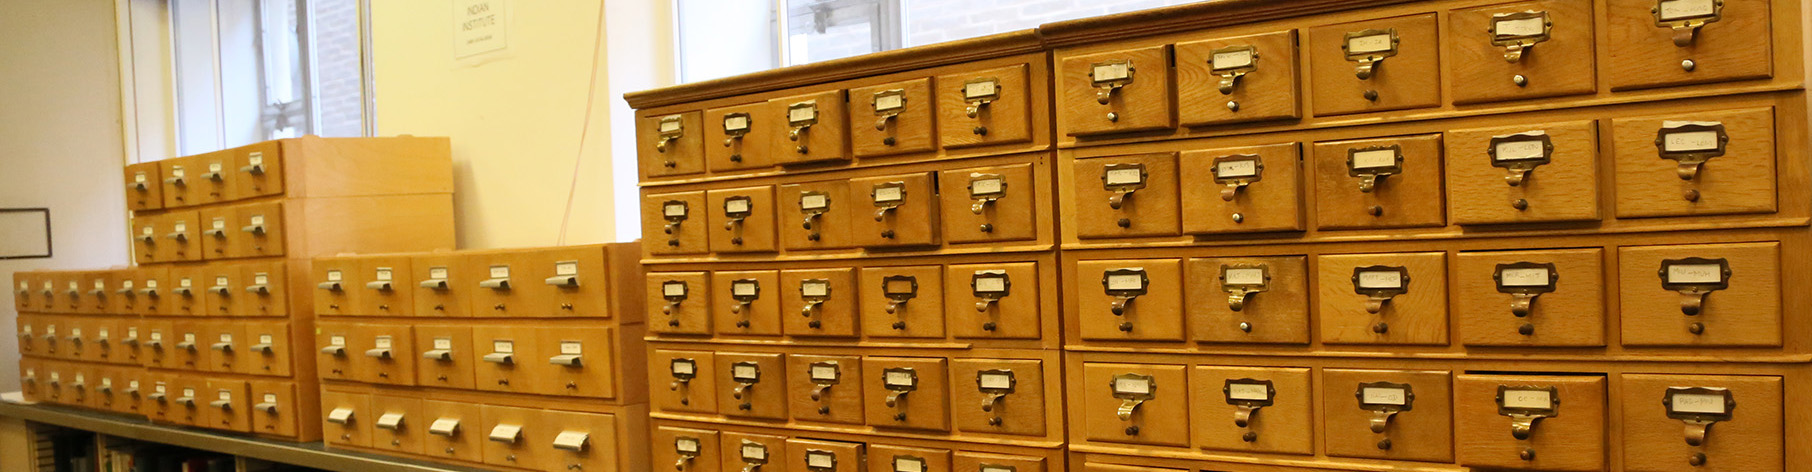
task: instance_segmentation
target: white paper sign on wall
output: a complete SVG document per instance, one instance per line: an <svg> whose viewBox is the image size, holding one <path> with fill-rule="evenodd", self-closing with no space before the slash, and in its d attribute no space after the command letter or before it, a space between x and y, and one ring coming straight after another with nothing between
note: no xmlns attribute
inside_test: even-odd
<svg viewBox="0 0 1812 472"><path fill-rule="evenodd" d="M508 45L508 20L509 0L453 0L452 5L453 10L452 22L455 59L460 59L505 49Z"/></svg>

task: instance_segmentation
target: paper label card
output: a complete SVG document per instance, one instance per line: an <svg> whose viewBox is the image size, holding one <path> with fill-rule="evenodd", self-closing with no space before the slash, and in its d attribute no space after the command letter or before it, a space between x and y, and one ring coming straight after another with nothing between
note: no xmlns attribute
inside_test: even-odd
<svg viewBox="0 0 1812 472"><path fill-rule="evenodd" d="M1367 387L1362 390L1362 403L1370 405L1389 405L1402 406L1407 404L1407 393L1404 389L1396 388L1389 388Z"/></svg>
<svg viewBox="0 0 1812 472"><path fill-rule="evenodd" d="M1361 54L1388 51L1394 49L1392 35L1388 33L1376 34L1347 38L1347 49L1349 53Z"/></svg>
<svg viewBox="0 0 1812 472"><path fill-rule="evenodd" d="M578 263L575 261L564 261L556 263L556 275L561 276L573 276L577 275L578 269Z"/></svg>
<svg viewBox="0 0 1812 472"><path fill-rule="evenodd" d="M1666 266L1667 283L1684 284L1719 283L1723 281L1722 265L1717 264L1674 264Z"/></svg>
<svg viewBox="0 0 1812 472"><path fill-rule="evenodd" d="M1715 0L1662 0L1658 4L1659 18L1663 21L1667 21L1709 16L1713 15L1716 11Z"/></svg>
<svg viewBox="0 0 1812 472"><path fill-rule="evenodd" d="M1402 277L1403 273L1398 271L1368 271L1358 273L1358 287L1371 289L1378 288L1402 288L1403 284Z"/></svg>
<svg viewBox="0 0 1812 472"><path fill-rule="evenodd" d="M1255 50L1248 48L1242 48L1226 51L1220 51L1213 53L1211 60L1212 68L1216 70L1221 70L1247 67L1253 64L1254 54Z"/></svg>
<svg viewBox="0 0 1812 472"><path fill-rule="evenodd" d="M1358 151L1352 154L1352 168L1357 169L1366 169L1392 167L1397 165L1397 151L1393 149L1381 149L1377 150Z"/></svg>
<svg viewBox="0 0 1812 472"><path fill-rule="evenodd" d="M1104 181L1106 185L1124 185L1137 184L1143 182L1144 174L1142 167L1129 168L1107 169Z"/></svg>
<svg viewBox="0 0 1812 472"><path fill-rule="evenodd" d="M1553 409L1551 392L1547 390L1504 390L1503 395L1503 406L1507 408L1532 409Z"/></svg>
<svg viewBox="0 0 1812 472"><path fill-rule="evenodd" d="M1725 395L1706 394L1672 393L1669 402L1672 412L1679 413L1722 414L1728 413Z"/></svg>

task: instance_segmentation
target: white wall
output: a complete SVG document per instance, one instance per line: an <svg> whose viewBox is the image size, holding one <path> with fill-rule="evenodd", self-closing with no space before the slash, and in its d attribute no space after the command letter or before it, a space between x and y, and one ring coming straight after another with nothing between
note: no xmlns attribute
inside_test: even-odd
<svg viewBox="0 0 1812 472"><path fill-rule="evenodd" d="M384 136L403 134L450 136L455 167L457 224L460 248L546 246L562 241L560 231L576 169L578 178L564 243L575 244L633 239L635 231L623 231L618 220L635 221L633 118L620 96L623 92L672 83L671 0L581 3L517 0L509 3L507 49L464 59L454 58L453 14L448 1L371 2L377 133ZM601 32L606 36L604 50L596 49ZM601 23L599 7L607 10ZM586 124L589 93L590 123Z"/></svg>
<svg viewBox="0 0 1812 472"><path fill-rule="evenodd" d="M0 207L50 207L55 258L47 259L0 260L0 275L10 288L12 272L37 269L83 269L124 265L129 262L124 197L121 92L113 0L4 0L6 14L0 16L0 90L0 167ZM18 390L16 318L12 288L0 295L0 391Z"/></svg>

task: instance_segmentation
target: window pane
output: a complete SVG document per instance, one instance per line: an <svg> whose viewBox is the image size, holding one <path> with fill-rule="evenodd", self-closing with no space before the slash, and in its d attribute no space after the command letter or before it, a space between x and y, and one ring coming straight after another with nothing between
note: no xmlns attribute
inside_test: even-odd
<svg viewBox="0 0 1812 472"><path fill-rule="evenodd" d="M776 53L777 35L775 31L774 2L750 0L677 0L678 42L681 82L695 82L759 71L777 67L780 62Z"/></svg>
<svg viewBox="0 0 1812 472"><path fill-rule="evenodd" d="M316 134L327 137L357 137L366 135L364 58L362 44L359 0L310 0L311 18L310 22L313 81L315 85L311 99L316 109Z"/></svg>
<svg viewBox="0 0 1812 472"><path fill-rule="evenodd" d="M787 0L787 56L789 65L822 61L899 48L898 27L899 10L897 1L883 0Z"/></svg>

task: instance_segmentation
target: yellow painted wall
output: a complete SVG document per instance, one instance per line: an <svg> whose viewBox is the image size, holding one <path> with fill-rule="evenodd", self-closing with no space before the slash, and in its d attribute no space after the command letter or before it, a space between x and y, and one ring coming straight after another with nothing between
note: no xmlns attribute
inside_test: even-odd
<svg viewBox="0 0 1812 472"><path fill-rule="evenodd" d="M633 144L630 138L613 139L613 127L620 134L633 119L620 98L623 86L650 87L672 82L670 0L593 2L514 0L507 9L508 48L461 60L454 57L452 1L370 1L377 133L451 136L456 182L456 210L461 248L482 248L554 245L558 240L577 160L578 184L564 241L568 244L617 241L620 207L613 196L613 177L634 167L612 164L612 157L633 161ZM594 52L602 24L610 24L605 50L599 51L589 127L585 125L588 89L593 80ZM599 7L612 17L600 22ZM582 153L579 145L582 133L586 136Z"/></svg>

